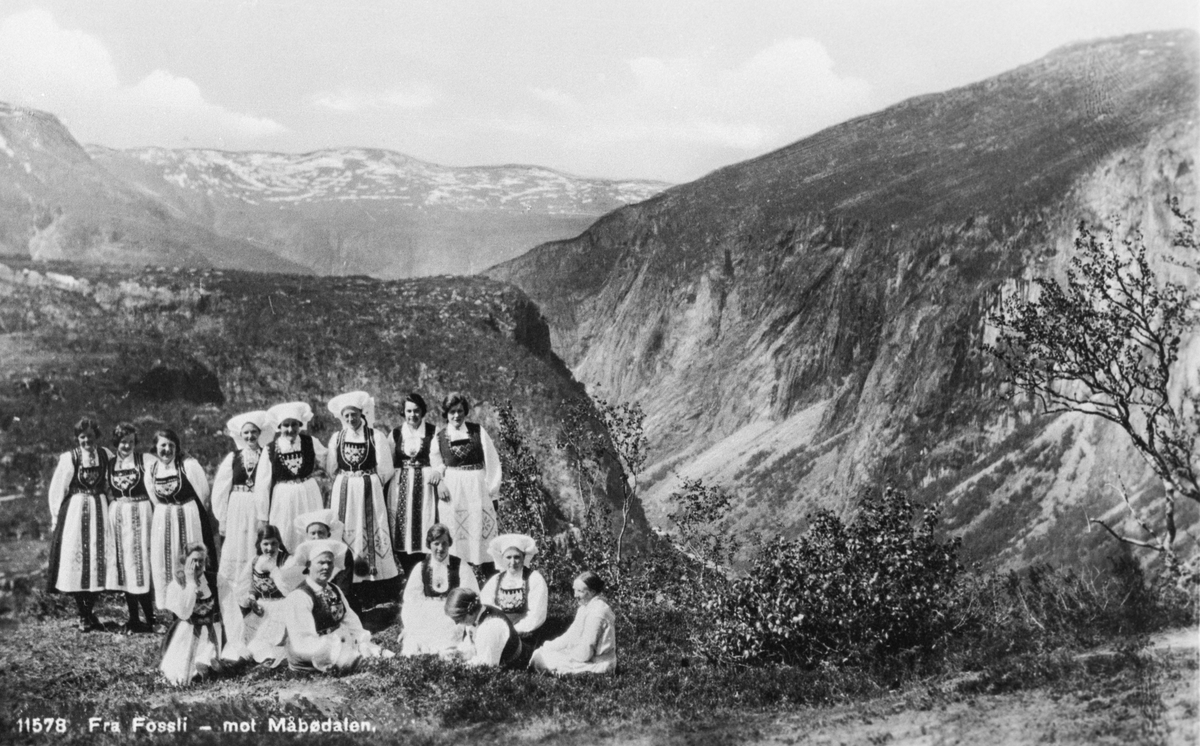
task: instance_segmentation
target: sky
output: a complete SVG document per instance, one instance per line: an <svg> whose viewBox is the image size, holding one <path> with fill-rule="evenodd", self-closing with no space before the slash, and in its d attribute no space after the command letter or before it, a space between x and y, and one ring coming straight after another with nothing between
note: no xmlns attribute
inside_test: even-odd
<svg viewBox="0 0 1200 746"><path fill-rule="evenodd" d="M0 0L0 100L55 113L81 142L120 148L151 146L299 152L347 146L383 148L442 165L537 164L584 176L691 181L717 168L773 150L840 122L919 95L955 88L1005 72L1071 42L1138 32L1200 26L1200 4L1193 0L609 0L433 0Z"/></svg>

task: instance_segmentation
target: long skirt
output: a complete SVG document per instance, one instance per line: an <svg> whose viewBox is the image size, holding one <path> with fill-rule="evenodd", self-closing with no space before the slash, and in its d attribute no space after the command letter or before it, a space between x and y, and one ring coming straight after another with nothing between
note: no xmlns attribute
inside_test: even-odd
<svg viewBox="0 0 1200 746"><path fill-rule="evenodd" d="M116 579L112 589L138 595L150 592L152 584L151 559L151 540L154 505L149 498L136 499L118 498L109 507L115 545L115 563Z"/></svg>
<svg viewBox="0 0 1200 746"><path fill-rule="evenodd" d="M200 542L204 543L208 551L210 568L216 553L206 511L195 500L180 504L159 505L153 512L151 539L151 564L153 587L156 606L161 609L166 609L166 589L179 565L179 558L187 544Z"/></svg>
<svg viewBox="0 0 1200 746"><path fill-rule="evenodd" d="M256 547L257 535L257 517L254 492L234 489L230 494L227 514L225 521L225 535L221 550L219 573L231 579L241 577L247 565L255 560L257 553Z"/></svg>
<svg viewBox="0 0 1200 746"><path fill-rule="evenodd" d="M259 599L258 602L264 613L261 617L252 612L246 616L244 626L248 641L247 645L248 651L258 663L265 663L271 665L278 665L286 660L287 656L285 644L286 638L286 629L284 609L286 599Z"/></svg>
<svg viewBox="0 0 1200 746"><path fill-rule="evenodd" d="M380 581L398 577L399 573L392 551L388 518L383 487L377 475L373 473L363 475L339 473L335 479L331 492L331 510L344 525L343 540L353 551L356 562L365 561L369 569L366 575L354 574L354 582Z"/></svg>
<svg viewBox="0 0 1200 746"><path fill-rule="evenodd" d="M444 522L448 517L453 537L450 553L473 565L492 561L487 552L488 543L497 535L497 521L494 506L486 488L486 472L482 469L474 470L447 468L444 481L451 497L449 504L443 503L441 507Z"/></svg>
<svg viewBox="0 0 1200 746"><path fill-rule="evenodd" d="M448 649L456 647L463 639L464 628L456 624L444 611L445 603L443 598L430 598L422 595L406 599L401 614L403 628L400 634L401 656L413 656L431 654L438 654ZM471 571L464 566L463 571Z"/></svg>
<svg viewBox="0 0 1200 746"><path fill-rule="evenodd" d="M194 625L188 621L176 620L169 629L164 640L160 670L169 683L178 686L187 685L194 679L221 669L223 634L220 622L209 625Z"/></svg>
<svg viewBox="0 0 1200 746"><path fill-rule="evenodd" d="M428 467L399 469L390 485L390 503L394 508L393 548L400 553L415 554L427 552L425 537L429 527L438 521L438 501L435 488L426 481L432 469Z"/></svg>
<svg viewBox="0 0 1200 746"><path fill-rule="evenodd" d="M303 531L295 527L294 522L297 517L305 513L320 510L326 506L318 482L311 478L301 482L278 482L273 485L272 490L268 522L280 530L284 546L293 554L297 546L307 538Z"/></svg>
<svg viewBox="0 0 1200 746"><path fill-rule="evenodd" d="M103 591L116 585L115 547L106 498L102 495L78 493L69 496L62 502L50 551L50 561L47 583L49 590L63 592L96 592Z"/></svg>

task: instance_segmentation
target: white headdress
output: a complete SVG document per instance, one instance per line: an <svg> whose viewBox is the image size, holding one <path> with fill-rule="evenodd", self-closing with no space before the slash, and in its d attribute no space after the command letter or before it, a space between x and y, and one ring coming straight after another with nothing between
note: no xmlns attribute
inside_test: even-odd
<svg viewBox="0 0 1200 746"><path fill-rule="evenodd" d="M275 437L277 424L269 412L262 410L257 410L236 415L227 422L227 435L240 445L245 445L241 431L246 424L254 424L259 430L258 444L264 447Z"/></svg>
<svg viewBox="0 0 1200 746"><path fill-rule="evenodd" d="M293 419L300 422L303 430L307 430L308 423L313 419L313 411L309 404L299 401L278 404L269 408L268 413L274 420L277 426L286 420Z"/></svg>
<svg viewBox="0 0 1200 746"><path fill-rule="evenodd" d="M521 534L511 533L499 535L488 544L488 552L498 566L502 563L504 552L511 548L516 548L524 554L525 562L528 563L531 558L537 554L538 550L535 540L529 536Z"/></svg>
<svg viewBox="0 0 1200 746"><path fill-rule="evenodd" d="M353 391L338 395L328 402L328 410L339 419L346 408L354 408L361 411L368 425L373 424L375 411L375 399L364 391Z"/></svg>

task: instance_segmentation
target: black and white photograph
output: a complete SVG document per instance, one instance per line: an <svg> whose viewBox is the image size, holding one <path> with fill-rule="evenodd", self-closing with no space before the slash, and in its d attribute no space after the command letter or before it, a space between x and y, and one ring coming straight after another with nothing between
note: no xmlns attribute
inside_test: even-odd
<svg viewBox="0 0 1200 746"><path fill-rule="evenodd" d="M609 0L0 0L0 744L227 743L779 746L1028 744L1190 746L1200 741L1200 163L1200 6L1193 0Z"/></svg>

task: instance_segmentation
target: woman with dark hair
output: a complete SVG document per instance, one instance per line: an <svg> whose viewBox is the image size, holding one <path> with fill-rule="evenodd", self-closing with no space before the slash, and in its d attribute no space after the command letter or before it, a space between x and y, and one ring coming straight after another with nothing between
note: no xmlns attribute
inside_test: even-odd
<svg viewBox="0 0 1200 746"><path fill-rule="evenodd" d="M452 553L473 565L492 565L485 548L497 533L497 521L494 503L499 493L502 475L499 455L489 435L478 423L465 421L471 407L466 395L453 391L442 400L442 412L448 424L437 435L437 451L443 476L438 489L439 498L447 504L441 507L442 520L455 527Z"/></svg>
<svg viewBox="0 0 1200 746"><path fill-rule="evenodd" d="M312 408L306 403L296 401L273 406L267 411L271 420L278 423L278 436L270 441L258 463L254 480L257 520L260 527L269 523L280 530L285 548L292 553L304 539L303 534L295 529L295 517L325 507L321 489L315 475L324 469L327 455L324 445L306 431L313 416Z"/></svg>
<svg viewBox="0 0 1200 746"><path fill-rule="evenodd" d="M174 574L165 592L166 608L176 616L163 641L160 669L169 683L178 686L188 685L195 678L222 671L224 641L217 597L210 582L211 573L207 571L208 554L204 544L188 543L179 554Z"/></svg>
<svg viewBox="0 0 1200 746"><path fill-rule="evenodd" d="M392 451L384 434L373 429L374 399L364 391L353 391L334 397L328 404L328 410L342 421L344 427L332 436L328 445L327 472L335 478L330 491L329 507L344 525L343 540L353 551L356 563L353 581L356 585L355 591L364 609L395 600L399 595L399 574L392 548L389 514L383 486L393 475Z"/></svg>
<svg viewBox="0 0 1200 746"><path fill-rule="evenodd" d="M258 538L257 507L253 489L256 470L264 446L274 440L275 426L268 412L259 410L236 415L227 422L226 433L234 442L235 447L220 464L214 478L211 505L222 538L218 571L218 592L227 634L231 644L240 647L243 639L242 615L238 612L241 595L235 588L256 558Z"/></svg>
<svg viewBox="0 0 1200 746"><path fill-rule="evenodd" d="M608 673L616 668L615 614L601 595L606 587L603 581L595 572L585 571L576 578L573 584L574 595L579 606L572 624L565 634L544 644L533 652L530 666L538 670L560 674L593 673Z"/></svg>
<svg viewBox="0 0 1200 746"><path fill-rule="evenodd" d="M396 470L389 486L389 501L394 513L392 544L402 573L408 573L425 555L424 538L429 528L438 521L436 486L441 481L441 472L432 466L431 454L436 428L425 420L427 409L424 399L416 393L409 393L404 400L404 422L392 431L388 439Z"/></svg>
<svg viewBox="0 0 1200 746"><path fill-rule="evenodd" d="M183 452L179 436L171 429L161 429L155 432L152 457L147 480L151 495L158 503L153 515L151 539L151 565L156 606L166 609L166 592L171 573L187 545L201 542L207 551L209 584L212 589L217 588L215 563L217 555L212 526L208 511L209 485L204 470L197 461Z"/></svg>
<svg viewBox="0 0 1200 746"><path fill-rule="evenodd" d="M401 612L402 629L400 635L402 656L437 654L455 647L462 641L462 629L443 613L444 602L449 592L459 587L478 592L479 588L474 572L457 557L451 556L449 551L453 542L449 528L443 524L435 523L427 529L424 544L429 547L429 555L411 570L405 587Z"/></svg>
<svg viewBox="0 0 1200 746"><path fill-rule="evenodd" d="M149 455L137 451L138 440L136 427L127 422L121 422L114 428L113 437L116 453L111 464L109 476L110 493L114 498L109 508L115 547L115 584L110 588L124 592L128 610L127 633L148 632L153 630L155 619L152 591L151 550L152 518L155 504L150 496L145 477ZM139 620L138 608L140 604L144 621Z"/></svg>
<svg viewBox="0 0 1200 746"><path fill-rule="evenodd" d="M104 629L92 610L99 592L116 586L115 550L108 509L108 482L112 455L98 445L100 433L98 424L93 418L83 417L74 425L76 447L60 456L49 486L48 497L53 537L50 549L47 581L48 591L68 593L74 597L81 631L91 631Z"/></svg>
<svg viewBox="0 0 1200 746"><path fill-rule="evenodd" d="M451 590L447 596L444 608L445 614L457 624L468 628L468 635L458 647L441 653L442 658L460 660L466 665L514 668L519 667L523 651L523 643L505 614L497 608L483 604L475 591L460 587Z"/></svg>
<svg viewBox="0 0 1200 746"><path fill-rule="evenodd" d="M283 545L281 532L275 526L268 524L256 533L256 558L247 565L236 587L237 596L241 610L240 616L244 617L243 638L239 639L230 634L230 644L240 644L243 639L248 641L245 652L259 662L280 662L286 657L283 642L286 630L281 611L286 594L292 587L285 578L283 568L290 555Z"/></svg>

